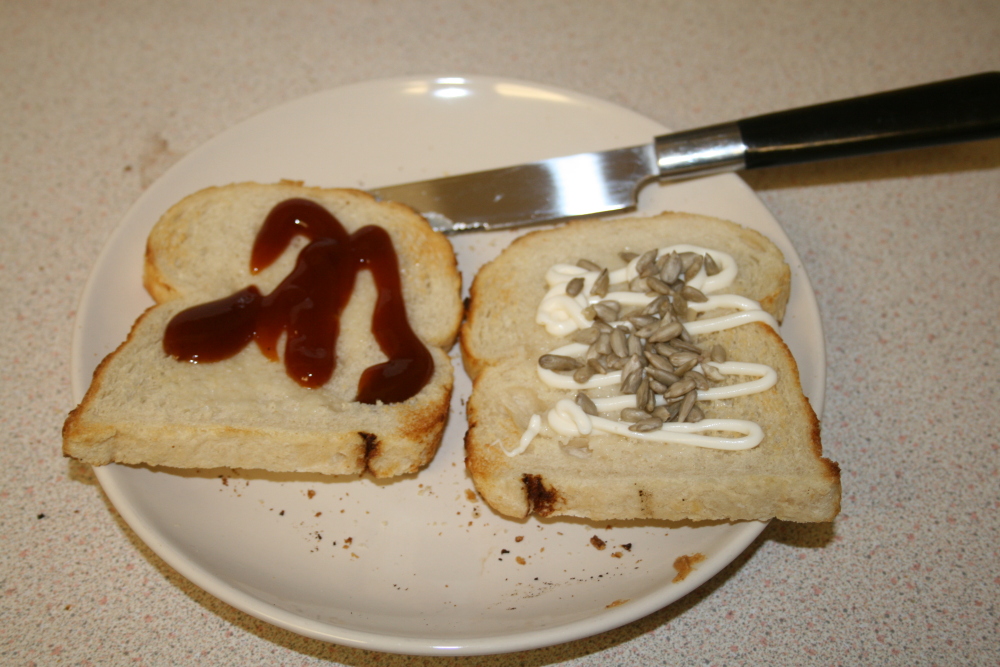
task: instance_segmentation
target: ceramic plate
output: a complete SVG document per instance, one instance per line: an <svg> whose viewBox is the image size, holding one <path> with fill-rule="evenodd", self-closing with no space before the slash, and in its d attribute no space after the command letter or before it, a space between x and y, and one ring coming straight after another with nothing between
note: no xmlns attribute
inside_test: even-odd
<svg viewBox="0 0 1000 667"><path fill-rule="evenodd" d="M98 479L125 520L160 557L199 587L257 618L312 638L373 650L415 654L484 654L528 649L578 639L628 623L681 598L730 563L763 529L762 523L695 525L660 522L598 524L571 520L510 520L495 514L478 499L463 466L464 405L470 386L456 358L456 392L444 441L433 463L419 474L392 482L220 470L191 472L110 465L97 470ZM141 286L141 264L147 231L171 204L200 188L237 181L292 179L319 186L373 187L645 142L666 128L636 113L584 95L525 82L481 77L426 77L361 83L306 97L243 122L186 156L145 192L127 214L98 259L83 296L74 341L73 381L76 398L82 398L96 364L122 341L136 316L152 302ZM727 174L680 184L647 186L641 195L640 211L683 210L728 218L762 231L780 246L793 270L793 289L783 333L799 363L805 391L821 413L824 387L824 346L818 309L800 260L776 221L739 177ZM522 232L492 232L453 237L466 288L478 268ZM686 578L675 582L674 560L693 553L706 556ZM595 535L608 546L600 551L591 544Z"/></svg>

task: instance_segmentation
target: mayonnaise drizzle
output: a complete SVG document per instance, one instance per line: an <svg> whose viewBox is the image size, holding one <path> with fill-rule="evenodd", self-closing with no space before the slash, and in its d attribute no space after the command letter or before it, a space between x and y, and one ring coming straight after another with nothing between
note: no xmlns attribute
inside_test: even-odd
<svg viewBox="0 0 1000 667"><path fill-rule="evenodd" d="M666 423L658 430L641 433L630 431L628 423L588 415L570 399L561 399L547 414L547 421L552 429L562 435L572 437L586 434L580 432L579 425L584 421L589 422L592 429L625 437L656 442L669 442L707 448L730 450L741 450L753 448L763 439L763 432L756 423L743 420L717 419L705 419L692 423ZM716 432L730 432L743 436L735 438L700 435L705 431Z"/></svg>
<svg viewBox="0 0 1000 667"><path fill-rule="evenodd" d="M665 422L659 429L647 432L629 431L629 423L586 414L573 400L561 399L546 414L547 426L560 435L572 437L586 436L596 431L644 441L666 442L724 450L741 450L756 447L763 438L763 432L757 423L735 419L705 419L692 423ZM627 291L610 292L602 297L589 294L600 273L573 265L557 263L546 272L546 280L550 288L538 307L535 321L553 336L564 337L576 330L590 327L593 322L583 314L587 306L602 300L617 300L622 306L643 307L655 298L642 293ZM686 244L659 249L658 255L689 252L711 255L721 271L709 277L703 267L687 284L709 296L706 302L688 302L688 309L701 313L718 310L736 311L713 317L682 323L691 335L717 332L752 322L763 322L777 330L778 324L757 302L742 296L730 294L712 294L730 286L738 274L735 259L726 253ZM723 375L750 377L755 379L698 391L698 400L722 400L764 391L777 383L777 373L767 365L744 362L706 363ZM620 385L622 371L594 375L584 383L579 383L569 376L538 367L539 378L550 387L569 390L584 390ZM635 405L635 395L629 394L591 399L600 413L612 413ZM515 450L503 450L510 457L523 452L544 427L540 415L533 415ZM623 268L609 273L609 284L627 283L638 276L636 257ZM552 354L576 357L587 352L587 345L572 343L553 350ZM575 297L566 294L566 284L578 276L583 278L584 286ZM615 322L612 326L632 326L627 322ZM665 398L657 396L657 405L665 405ZM705 434L729 433L738 437Z"/></svg>

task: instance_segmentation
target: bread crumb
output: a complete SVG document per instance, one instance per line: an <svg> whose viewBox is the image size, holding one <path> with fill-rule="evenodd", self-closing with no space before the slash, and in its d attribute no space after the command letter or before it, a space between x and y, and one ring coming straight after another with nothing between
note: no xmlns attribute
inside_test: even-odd
<svg viewBox="0 0 1000 667"><path fill-rule="evenodd" d="M618 599L607 605L606 604L606 608L611 608L619 606L629 602L629 599Z"/></svg>
<svg viewBox="0 0 1000 667"><path fill-rule="evenodd" d="M524 538L524 536L516 536L515 538L515 542L521 542Z"/></svg>
<svg viewBox="0 0 1000 667"><path fill-rule="evenodd" d="M694 570L693 566L705 560L705 555L700 553L696 553L690 556L686 555L678 557L674 562L673 567L678 573L671 582L678 583L682 581Z"/></svg>
<svg viewBox="0 0 1000 667"><path fill-rule="evenodd" d="M595 535L591 537L590 542L596 549L600 550L604 550L606 547L606 543Z"/></svg>
<svg viewBox="0 0 1000 667"><path fill-rule="evenodd" d="M621 559L623 555L623 552L619 551L611 554L612 557Z"/></svg>
<svg viewBox="0 0 1000 667"><path fill-rule="evenodd" d="M471 502L475 502L477 499L476 492L470 489L466 489L465 492L466 498Z"/></svg>
<svg viewBox="0 0 1000 667"><path fill-rule="evenodd" d="M526 562L524 558L520 556L517 556L515 560L516 560L516 562L522 565L526 564Z"/></svg>
<svg viewBox="0 0 1000 667"><path fill-rule="evenodd" d="M313 490L311 489L307 491L307 496L310 500L311 499L316 495L316 492Z"/></svg>

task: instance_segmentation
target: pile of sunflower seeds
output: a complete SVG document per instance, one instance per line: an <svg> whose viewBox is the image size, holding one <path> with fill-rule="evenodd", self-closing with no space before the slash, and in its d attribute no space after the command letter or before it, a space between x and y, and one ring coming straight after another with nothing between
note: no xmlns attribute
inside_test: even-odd
<svg viewBox="0 0 1000 667"><path fill-rule="evenodd" d="M707 351L695 344L683 325L692 315L687 303L707 301L707 296L686 283L703 268L710 277L721 270L711 256L690 252L665 254L658 257L655 248L637 257L637 277L627 284L609 285L609 270L585 259L578 261L577 266L600 274L589 293L602 299L584 309L584 316L594 324L573 334L571 340L590 346L582 358L548 354L540 356L539 365L548 370L570 374L581 385L595 375L622 370L621 394L636 396L636 405L622 410L618 418L631 423L630 430L637 432L657 431L666 422L698 422L704 417L697 403L697 392L725 379L712 365L703 365L704 373L693 369L704 361L725 362L727 353L719 344ZM623 312L623 305L617 301L603 298L609 293L623 291L642 292L653 299L647 306ZM575 401L587 414L597 415L598 411L592 399L581 391L576 394ZM583 277L577 277L567 283L566 294L577 296L584 287ZM627 263L638 256L633 253L620 253L621 259ZM657 395L664 397L665 405L656 405Z"/></svg>

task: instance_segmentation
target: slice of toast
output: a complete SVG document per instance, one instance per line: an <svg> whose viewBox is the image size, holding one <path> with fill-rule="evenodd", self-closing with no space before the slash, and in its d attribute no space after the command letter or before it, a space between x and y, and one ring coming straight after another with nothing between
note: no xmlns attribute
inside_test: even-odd
<svg viewBox="0 0 1000 667"><path fill-rule="evenodd" d="M459 274L451 244L408 207L375 199L356 190L308 188L292 181L268 185L245 183L205 189L180 201L164 215L151 232L147 243L144 284L157 303L138 318L125 342L99 365L85 398L64 422L64 453L96 466L114 462L186 468L222 467L356 475L368 471L378 478L414 472L430 461L440 443L453 385L453 368L447 352L455 340L462 315ZM221 299L253 284L266 296L291 272L307 239L298 235L271 265L253 274L249 264L255 237L271 210L281 202L301 198L319 204L336 218L348 234L371 224L386 230L396 253L406 316L413 332L430 354L434 366L428 382L413 396L400 402L358 403L359 380L365 370L388 359L373 335L373 312L378 293L371 271L358 270L350 299L341 313L334 373L324 385L310 389L292 378L281 361L269 360L253 341L227 359L210 363L183 362L165 352L164 333L175 314L197 305Z"/></svg>
<svg viewBox="0 0 1000 667"><path fill-rule="evenodd" d="M822 456L819 422L801 389L796 362L774 328L783 316L789 293L790 272L779 250L763 235L730 222L688 214L665 214L648 218L579 221L522 236L475 277L461 339L464 363L475 383L467 408L466 463L479 493L494 510L512 517L563 515L600 520L649 518L675 520L755 520L830 521L839 512L839 467ZM553 388L540 379L539 358L570 343L570 338L552 334L535 320L538 306L550 289L545 277L551 266L589 260L612 271L625 266L621 251L638 253L683 243L729 254L739 270L735 280L723 292L751 298L773 317L716 332L686 336L701 351L702 366L711 365L708 351L720 345L729 360L767 365L777 372L777 384L763 391L724 400L697 401L705 420L729 419L749 421L759 426L764 438L753 448L729 451L672 442L655 442L627 429L624 435L599 430L562 433L547 417L561 399L573 400L580 391L592 398L608 394L606 389ZM697 315L696 322L728 313L719 308ZM533 437L524 437L535 414L541 430ZM620 422L618 409L596 416Z"/></svg>

